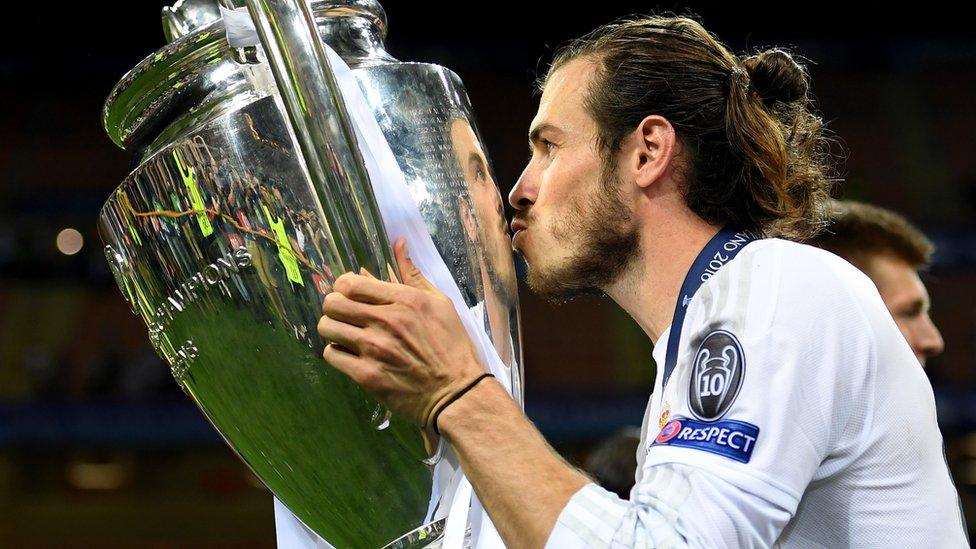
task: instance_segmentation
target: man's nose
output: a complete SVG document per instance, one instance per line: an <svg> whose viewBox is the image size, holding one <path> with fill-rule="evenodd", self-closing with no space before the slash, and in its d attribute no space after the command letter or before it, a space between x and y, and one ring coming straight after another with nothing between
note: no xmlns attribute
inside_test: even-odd
<svg viewBox="0 0 976 549"><path fill-rule="evenodd" d="M508 197L509 204L517 210L523 210L535 202L537 190L530 173L530 166L526 166L515 185L512 189Z"/></svg>
<svg viewBox="0 0 976 549"><path fill-rule="evenodd" d="M929 358L940 355L944 350L944 341L940 332L926 313L921 321L916 334L916 352Z"/></svg>

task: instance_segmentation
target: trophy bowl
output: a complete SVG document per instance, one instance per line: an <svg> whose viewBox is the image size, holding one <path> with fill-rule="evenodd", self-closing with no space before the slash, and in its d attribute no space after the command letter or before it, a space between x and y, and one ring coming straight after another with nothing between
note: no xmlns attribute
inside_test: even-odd
<svg viewBox="0 0 976 549"><path fill-rule="evenodd" d="M105 128L115 143L133 153L135 168L105 202L98 224L107 259L126 300L147 325L150 342L170 367L174 378L243 461L305 525L335 547L425 546L443 529L445 483L439 480L418 427L386 413L373 398L321 359L324 344L315 332L324 298L338 274L363 267L385 278L391 254L372 190L343 115L341 98L332 97L332 112L315 112L331 124L316 165L302 146L303 128L297 127L266 47L228 45L216 1L184 1L164 10L164 23L170 43L137 65L114 88L104 108ZM484 328L509 373L516 400L521 398L521 357L515 272L501 199L461 81L452 71L438 65L398 62L385 51L386 17L381 5L371 0L319 0L311 4L315 35L341 55L354 74L394 154L423 220L472 313Z"/></svg>

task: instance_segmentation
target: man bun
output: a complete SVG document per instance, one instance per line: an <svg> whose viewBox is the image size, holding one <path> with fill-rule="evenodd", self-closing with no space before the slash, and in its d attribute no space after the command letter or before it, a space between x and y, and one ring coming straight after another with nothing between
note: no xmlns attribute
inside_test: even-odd
<svg viewBox="0 0 976 549"><path fill-rule="evenodd" d="M745 58L742 62L748 72L753 90L760 96L766 105L771 106L778 102L788 104L807 99L809 88L809 76L805 68L794 59L790 53L778 48L773 48Z"/></svg>

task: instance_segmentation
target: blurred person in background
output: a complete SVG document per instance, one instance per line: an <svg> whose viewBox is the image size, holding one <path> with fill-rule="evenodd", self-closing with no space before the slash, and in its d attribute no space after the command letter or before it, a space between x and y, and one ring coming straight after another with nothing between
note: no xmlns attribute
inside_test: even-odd
<svg viewBox="0 0 976 549"><path fill-rule="evenodd" d="M636 426L628 426L601 440L600 440L586 458L583 469L599 485L623 499L629 499L631 490L634 485L637 465L636 455L640 444L641 429Z"/></svg>
<svg viewBox="0 0 976 549"><path fill-rule="evenodd" d="M928 266L934 247L928 238L901 215L881 207L854 201L834 201L829 202L828 226L810 242L842 257L866 274L876 285L883 301L923 367L927 359L942 354L944 343L940 332L929 316L930 298L918 273Z"/></svg>

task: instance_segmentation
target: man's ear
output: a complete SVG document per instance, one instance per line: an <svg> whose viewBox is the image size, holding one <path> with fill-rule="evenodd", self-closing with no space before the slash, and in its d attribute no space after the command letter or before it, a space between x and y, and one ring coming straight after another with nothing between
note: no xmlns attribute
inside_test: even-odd
<svg viewBox="0 0 976 549"><path fill-rule="evenodd" d="M632 135L630 141L631 149L627 159L627 168L632 171L635 183L642 188L648 188L660 179L667 171L677 150L677 139L674 129L668 120L658 115L650 115L643 119Z"/></svg>
<svg viewBox="0 0 976 549"><path fill-rule="evenodd" d="M463 227L469 240L474 243L479 243L476 220L467 202L459 197L458 201L459 203L460 216Z"/></svg>

